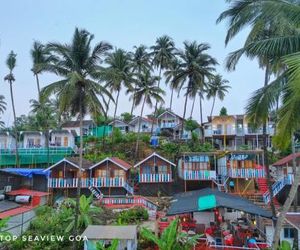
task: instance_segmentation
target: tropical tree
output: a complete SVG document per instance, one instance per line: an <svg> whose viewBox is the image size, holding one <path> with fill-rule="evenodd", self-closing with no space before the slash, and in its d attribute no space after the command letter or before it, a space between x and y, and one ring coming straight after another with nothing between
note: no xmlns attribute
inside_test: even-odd
<svg viewBox="0 0 300 250"><path fill-rule="evenodd" d="M166 83L169 83L171 89L171 93L169 109L172 110L173 98L174 90L178 90L177 91L179 90L175 88L179 86L177 86L175 81L174 80L178 74L178 70L179 72L181 62L178 57L173 57L169 65L167 70L166 70L164 74L166 78Z"/></svg>
<svg viewBox="0 0 300 250"><path fill-rule="evenodd" d="M119 241L118 239L114 239L113 241L112 239L111 245L107 247L105 247L105 245L103 241L96 242L96 250L117 250L119 245Z"/></svg>
<svg viewBox="0 0 300 250"><path fill-rule="evenodd" d="M225 107L222 107L220 110L219 115L222 116L227 116L228 115L227 110Z"/></svg>
<svg viewBox="0 0 300 250"><path fill-rule="evenodd" d="M116 49L115 51L109 54L105 60L105 61L108 66L103 72L103 79L107 82L107 86L112 92L116 92L117 94L116 98L115 99L115 107L113 119L114 118L115 120L117 111L120 91L123 85L127 88L131 88L131 84L133 80L130 65L130 59L129 54L125 51L121 49Z"/></svg>
<svg viewBox="0 0 300 250"><path fill-rule="evenodd" d="M300 36L297 30L300 19L300 6L299 1L268 0L252 1L242 1L236 2L226 11L221 14L219 21L225 18L229 19L229 27L226 42L227 42L246 26L258 27L259 21L262 28L255 30L266 30L269 32L258 32L257 39L252 39L238 52L231 56L232 65L236 64L242 54L252 58L258 58L265 66L265 83L263 87L255 92L250 99L247 107L248 113L252 114L252 119L255 119L263 123L264 135L266 130L266 122L270 108L274 106L278 101L281 91L283 91L283 107L279 110L278 119L279 141L283 143L290 140L292 132L299 129L298 124L291 122L287 118L295 119L292 107L297 101L298 92L293 90L293 80L296 75L293 71L286 72L286 66L281 64L282 57L288 54L286 64L289 65L289 58L292 65L297 54L291 55L300 51L299 44ZM291 191L284 205L276 224L272 248L277 249L282 224L286 212L290 206L297 188L292 186ZM269 67L276 73L283 71L274 82L269 83ZM271 201L273 216L276 216L274 205L272 201L273 194L271 186L269 181L269 190L271 197ZM300 179L300 176L296 172L294 183L297 187ZM266 152L266 136L264 136L264 146ZM268 160L265 156L265 166L268 167ZM299 65L293 68L295 71ZM287 79L286 86L282 87L285 83ZM288 138L283 136L289 134ZM270 173L267 168L267 175ZM289 96L292 92L293 97ZM286 100L284 96L288 97Z"/></svg>
<svg viewBox="0 0 300 250"><path fill-rule="evenodd" d="M83 158L83 120L85 115L89 113L94 115L104 113L107 104L104 98L105 96L112 98L108 90L98 83L98 79L101 74L99 72L99 65L101 57L107 53L113 46L105 42L101 42L97 44L92 49L91 44L94 36L84 29L80 30L76 27L71 44L50 43L48 46L52 53L57 57L57 61L46 66L47 70L56 74L63 78L44 87L41 94L43 98L48 97L54 94L57 96L60 110L70 112L71 116L75 116L79 119L80 125L80 136L79 159L78 188L77 186L76 204L74 220L74 235L77 235L79 210L79 199L81 191L82 160ZM102 102L97 98L100 97Z"/></svg>
<svg viewBox="0 0 300 250"><path fill-rule="evenodd" d="M145 45L142 45L138 46L134 46L134 50L133 52L129 52L131 63L131 69L133 73L137 74L141 74L143 70L144 71L148 70L151 68L150 55L147 50L147 48ZM132 105L130 114L132 115L133 114L133 110L135 106L135 99L133 94L133 96ZM131 86L133 87L132 89L134 92L135 86Z"/></svg>
<svg viewBox="0 0 300 250"><path fill-rule="evenodd" d="M156 39L155 45L151 46L151 48L152 52L150 53L153 58L152 60L152 64L158 69L159 73L159 78L157 84L158 88L160 87L160 83L162 75L162 70L168 69L172 59L174 58L175 44L173 40L173 39L166 35L164 35ZM154 113L156 113L158 102L155 103L155 108ZM153 131L154 122L152 122L151 131L151 135Z"/></svg>
<svg viewBox="0 0 300 250"><path fill-rule="evenodd" d="M135 105L143 104L142 105L140 115L138 118L138 132L136 144L136 157L138 154L139 140L140 136L141 124L141 118L142 120L145 104L147 104L151 109L153 105L153 101L164 103L163 97L162 96L165 92L156 85L158 80L159 80L159 77L151 75L151 71L147 70L141 74L137 75L137 79L136 80L138 83L134 92L135 101ZM133 98L133 96L130 97Z"/></svg>
<svg viewBox="0 0 300 250"><path fill-rule="evenodd" d="M162 237L159 237L153 233L153 232L146 228L142 228L141 231L141 236L151 241L157 245L160 250L176 250L183 249L181 250L190 249L197 244L197 240L202 236L200 235L196 235L192 237L187 237L189 236L185 233L179 233L179 220L178 218L174 220L170 223L170 224L163 232L161 236Z"/></svg>
<svg viewBox="0 0 300 250"><path fill-rule="evenodd" d="M133 119L133 115L129 114L131 113L125 112L121 114L122 119L124 122L128 123Z"/></svg>
<svg viewBox="0 0 300 250"><path fill-rule="evenodd" d="M100 207L92 205L93 199L93 194L92 194L88 197L84 196L86 195L81 195L80 198L79 206L78 227L80 229L84 229L89 225L90 225L94 222L100 222L98 221L97 220L97 215L103 211ZM75 220L75 215L71 215L67 220L70 221L70 222L66 229L65 228L66 232L71 232L72 229L74 229L76 221ZM64 202L69 206L74 208L77 206L76 201L72 199L69 199Z"/></svg>
<svg viewBox="0 0 300 250"><path fill-rule="evenodd" d="M17 55L12 51L11 51L7 58L6 63L7 66L9 70L9 72L4 78L5 81L8 81L10 87L10 91L12 107L14 120L14 130L15 138L16 156L16 166L19 167L19 163L18 144L18 132L16 126L16 116L15 105L14 101L13 88L12 86L15 79L13 72L14 69L16 65L16 57Z"/></svg>
<svg viewBox="0 0 300 250"><path fill-rule="evenodd" d="M33 64L31 71L32 71L36 79L37 88L38 92L38 96L40 96L41 91L39 78L39 74L40 74L45 70L44 67L46 65L53 61L55 61L55 57L50 53L49 48L37 41L36 41L33 43L33 47L30 52Z"/></svg>
<svg viewBox="0 0 300 250"><path fill-rule="evenodd" d="M49 168L50 162L49 141L50 137L49 130L58 126L57 125L55 114L55 111L49 100L45 99L41 99L41 101L37 101L37 100L32 99L30 100L31 106L31 111L35 116L37 124L38 130L42 130L44 132L45 136L47 153L47 163Z"/></svg>
<svg viewBox="0 0 300 250"><path fill-rule="evenodd" d="M226 85L230 82L228 80L221 78L223 77L219 74L215 75L217 76L214 76L211 82L209 82L207 90L207 98L209 99L213 98L213 102L211 111L210 116L212 116L214 108L216 97L218 97L221 101L223 100L227 92L228 94L228 89L232 87L228 86L230 85Z"/></svg>
<svg viewBox="0 0 300 250"><path fill-rule="evenodd" d="M197 94L201 95L203 91L209 80L213 77L213 73L215 70L215 65L218 65L217 60L205 52L211 47L207 44L203 43L198 44L196 41L190 43L186 41L184 44L184 50L179 52L178 54L182 61L180 64L180 68L177 72L177 74L174 78L174 87L180 90L185 88L185 98L183 118L185 120L188 97L195 98ZM184 123L182 123L181 134L183 131ZM201 117L201 125L203 124L202 115ZM202 106L200 112L202 113Z"/></svg>

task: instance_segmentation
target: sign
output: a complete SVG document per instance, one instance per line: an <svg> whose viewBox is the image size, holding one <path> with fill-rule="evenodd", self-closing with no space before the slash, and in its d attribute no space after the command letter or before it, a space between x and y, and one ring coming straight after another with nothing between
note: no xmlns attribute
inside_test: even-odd
<svg viewBox="0 0 300 250"><path fill-rule="evenodd" d="M196 155L192 156L184 156L184 161L185 163L198 162L209 162L209 157L205 155Z"/></svg>
<svg viewBox="0 0 300 250"><path fill-rule="evenodd" d="M198 199L198 211L209 210L207 209L215 208L216 206L216 199L215 195L208 195L200 197Z"/></svg>
<svg viewBox="0 0 300 250"><path fill-rule="evenodd" d="M253 160L255 159L255 155L253 154L231 154L229 155L228 156L228 160L236 161L240 161Z"/></svg>

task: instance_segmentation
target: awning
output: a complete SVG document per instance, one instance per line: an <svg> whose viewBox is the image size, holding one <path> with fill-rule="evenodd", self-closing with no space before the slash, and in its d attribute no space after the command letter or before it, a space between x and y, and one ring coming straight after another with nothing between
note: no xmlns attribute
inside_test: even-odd
<svg viewBox="0 0 300 250"><path fill-rule="evenodd" d="M30 178L34 177L32 176L35 175L43 175L47 177L48 177L50 172L48 171L44 171L44 169L39 169L21 168L4 168L6 169L1 169L0 171L4 171L5 172L19 175L24 176Z"/></svg>
<svg viewBox="0 0 300 250"><path fill-rule="evenodd" d="M176 194L171 202L171 205L167 213L168 215L172 215L203 211L208 210L219 207L229 208L244 212L250 214L256 215L268 218L272 218L272 213L256 205L252 202L248 200L235 195L230 194L221 192L217 190L209 188L205 188L205 189Z"/></svg>

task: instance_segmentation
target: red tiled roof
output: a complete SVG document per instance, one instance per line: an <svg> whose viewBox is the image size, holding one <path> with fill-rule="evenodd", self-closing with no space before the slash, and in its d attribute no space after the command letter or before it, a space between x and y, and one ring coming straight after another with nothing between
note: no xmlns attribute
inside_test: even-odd
<svg viewBox="0 0 300 250"><path fill-rule="evenodd" d="M12 216L24 213L25 212L27 212L35 208L31 206L23 206L21 207L20 207L13 209L5 211L1 213L0 214L0 219L6 218Z"/></svg>
<svg viewBox="0 0 300 250"><path fill-rule="evenodd" d="M300 157L300 152L296 153L295 152L295 156L294 158L294 154L291 154L287 156L272 164L272 166L282 166L287 164L295 158L298 159L296 158Z"/></svg>
<svg viewBox="0 0 300 250"><path fill-rule="evenodd" d="M17 189L19 190L14 190L6 193L6 194L11 195L25 195L34 196L38 196L40 197L49 195L50 194L46 192L34 191L36 190L21 189Z"/></svg>
<svg viewBox="0 0 300 250"><path fill-rule="evenodd" d="M122 166L126 169L127 169L127 170L131 168L131 165L123 160L120 159L116 157L111 157L110 159L116 163Z"/></svg>
<svg viewBox="0 0 300 250"><path fill-rule="evenodd" d="M291 224L299 229L300 227L300 213L288 213L287 212L286 217L287 222L290 222Z"/></svg>

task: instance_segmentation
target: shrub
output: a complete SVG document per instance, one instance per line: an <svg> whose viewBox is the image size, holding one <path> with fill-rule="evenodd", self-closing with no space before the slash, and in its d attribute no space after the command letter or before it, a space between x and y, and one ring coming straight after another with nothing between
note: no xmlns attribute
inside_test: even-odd
<svg viewBox="0 0 300 250"><path fill-rule="evenodd" d="M142 221L145 221L149 219L148 211L145 209L141 207L136 207L134 208L133 208L120 212L117 218L118 223L121 224L136 224Z"/></svg>

